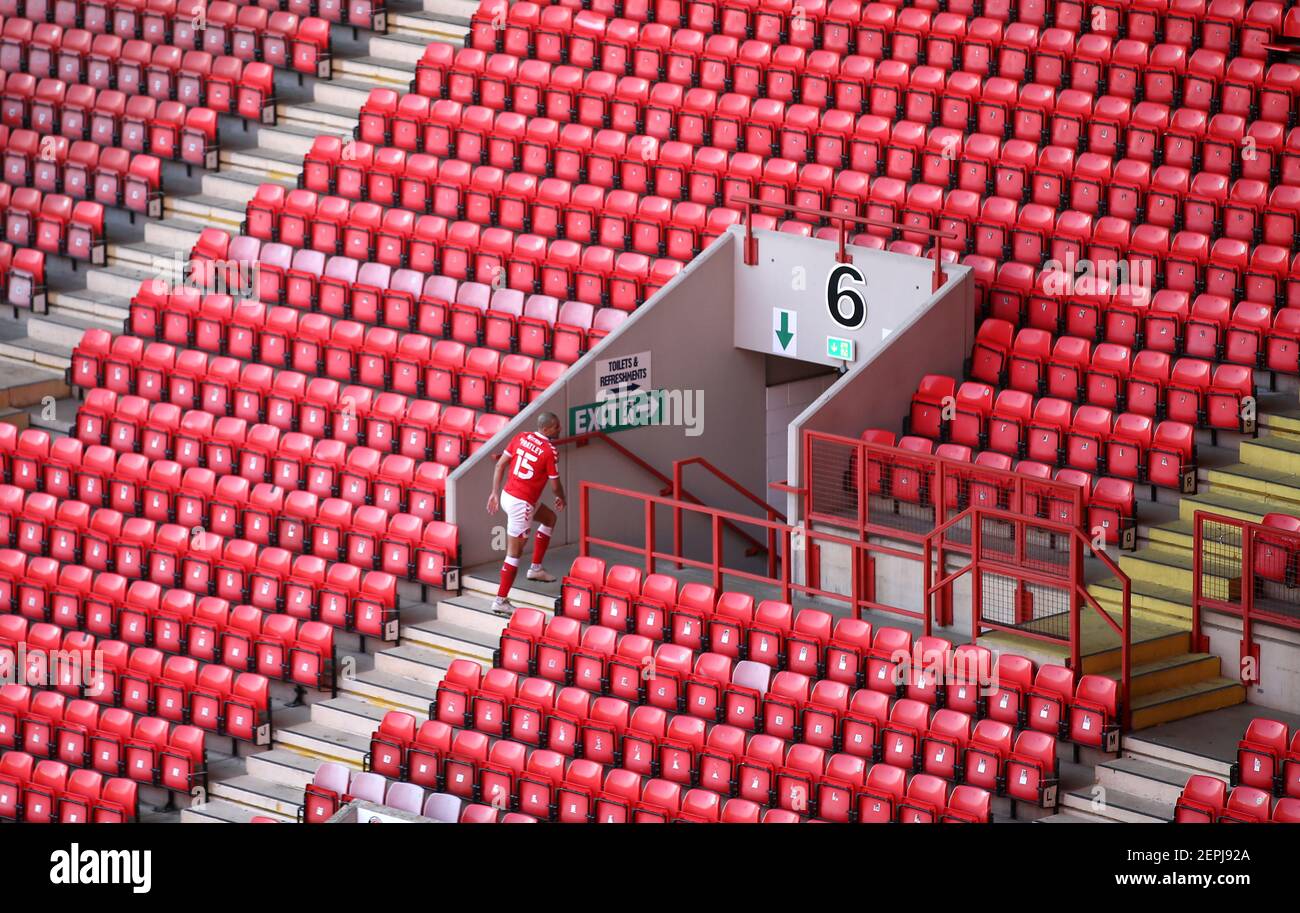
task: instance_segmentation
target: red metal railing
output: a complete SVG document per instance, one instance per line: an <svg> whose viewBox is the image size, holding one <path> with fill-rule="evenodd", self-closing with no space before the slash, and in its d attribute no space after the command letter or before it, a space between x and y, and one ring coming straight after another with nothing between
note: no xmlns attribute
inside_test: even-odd
<svg viewBox="0 0 1300 913"><path fill-rule="evenodd" d="M767 519L785 521L785 515L768 504L729 475L718 468L704 457L697 456L674 461L673 467L672 496L677 500L688 500L702 504L685 490L682 483L684 469L691 465L700 465L718 479L762 510ZM775 576L776 560L776 539L774 530L768 529L766 547L769 576ZM674 511L674 547L676 551L681 552L683 527L681 511ZM755 545L751 547L749 554L754 554L763 547Z"/></svg>
<svg viewBox="0 0 1300 913"><path fill-rule="evenodd" d="M1259 622L1300 631L1300 590L1297 586L1297 576L1300 571L1300 533L1205 511L1197 511L1194 516L1192 620L1193 649L1203 652L1209 650L1208 637L1203 630L1205 610L1210 610L1241 618L1240 675L1244 684L1259 684L1261 677L1259 645L1254 640L1254 623Z"/></svg>
<svg viewBox="0 0 1300 913"><path fill-rule="evenodd" d="M958 579L969 574L971 587L971 639L974 643L986 631L1000 630L1037 640L1070 643L1070 668L1081 671L1083 653L1082 612L1092 610L1119 639L1122 727L1127 730L1131 721L1130 695L1131 673L1131 581L1104 550L1097 549L1077 527L1034 516L983 507L969 507L936 528L927 536L923 553L927 608L937 616L943 603L951 604L951 589ZM1087 590L1084 561L1089 556L1101 561L1121 583L1122 597L1119 622ZM968 562L949 573L945 557L955 544L969 555Z"/></svg>
<svg viewBox="0 0 1300 913"><path fill-rule="evenodd" d="M1082 668L1081 612L1094 610L1118 637L1121 654L1120 682L1123 727L1129 727L1131 666L1131 590L1129 580L1105 552L1093 552L1090 541L1074 526L995 509L968 508L931 531L924 539L920 557L916 552L778 521L744 515L668 497L583 480L579 490L580 554L586 557L595 547L638 557L646 574L656 573L661 562L707 572L716 591L725 589L730 578L774 586L787 603L797 596L845 602L857 618L866 609L901 615L920 621L927 636L942 613L943 597L964 574L972 575L972 641L989 630L1004 630L1046 641L1069 641L1071 669ZM882 555L923 562L924 591L921 611L879 602L874 598L874 560ZM728 522L755 528L774 538L777 561L772 573L731 565L726 554L723 531ZM659 549L660 513L698 517L710 524L707 557L690 556L676 535L669 551ZM1122 581L1122 608L1118 622L1087 591L1082 567L1088 553L1100 559ZM640 543L626 542L593 531L593 499L601 499L601 516L625 519L631 510L640 512ZM849 577L848 593L820 587L814 566L825 549L841 549L846 554ZM1007 620L990 613L989 587L998 579L1011 581L1016 594ZM1064 626L1056 633L1050 624L1055 615L1023 597L1032 587L1037 595L1050 590L1058 591ZM970 561L953 572L947 571L944 555L964 540ZM795 580L797 567L803 567L802 580Z"/></svg>
<svg viewBox="0 0 1300 913"><path fill-rule="evenodd" d="M857 617L865 610L885 611L921 621L925 634L931 633L931 613L878 602L874 596L874 558L885 555L917 560L916 553L823 531L807 529L779 521L749 516L682 500L583 480L579 492L580 554L586 556L594 546L640 557L645 573L655 573L660 562L709 572L714 589L724 589L729 577L778 587L782 599L789 602L795 594L808 598L822 598L846 603ZM728 524L751 528L774 539L777 558L774 574L731 565L726 552L723 531ZM663 512L668 523L676 513L701 519L709 524L709 554L707 559L691 557L674 541L670 551L659 550L657 537ZM601 516L626 517L629 510L640 510L642 521L641 544L632 544L598 535L592 529L592 497L602 500ZM827 549L844 549L850 573L850 592L837 592L820 587L812 555ZM802 567L802 581L795 580L795 568Z"/></svg>
<svg viewBox="0 0 1300 913"><path fill-rule="evenodd" d="M810 431L804 433L803 484L792 490L803 499L804 518L809 524L818 523L856 530L858 536L880 535L921 543L932 531L971 505L1045 518L1084 530L1087 521L1083 489L1073 484L1029 476L827 433Z"/></svg>
<svg viewBox="0 0 1300 913"><path fill-rule="evenodd" d="M662 483L661 495L672 495L676 498L698 504L704 503L682 487L677 463L674 464L673 476L669 477L629 449L615 440L605 432L597 430L558 439L553 442L557 447L568 445L583 447L594 441L601 441ZM750 544L751 554L766 549L771 555L772 545L770 541L767 545L742 529L729 522L726 526ZM697 457L685 462L708 462L702 458ZM739 488L738 484L729 478L723 480ZM752 498L753 494L740 487L741 492ZM717 469L708 464L715 474L721 475Z"/></svg>
<svg viewBox="0 0 1300 913"><path fill-rule="evenodd" d="M742 196L731 196L727 203L745 206L746 233L744 251L744 261L746 265L757 265L757 239L753 232L752 218L755 207L771 209L794 214L818 216L820 220L838 223L838 249L835 260L840 263L852 262L846 246L848 224L891 229L934 239L933 249L934 271L932 281L932 292L938 290L944 282L941 264L942 239L957 241L959 237L956 233L908 225L903 223L857 216L849 214Z"/></svg>

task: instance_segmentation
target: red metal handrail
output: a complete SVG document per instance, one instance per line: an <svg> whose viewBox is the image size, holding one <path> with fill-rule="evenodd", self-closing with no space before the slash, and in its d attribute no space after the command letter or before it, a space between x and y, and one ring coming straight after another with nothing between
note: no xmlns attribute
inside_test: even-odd
<svg viewBox="0 0 1300 913"><path fill-rule="evenodd" d="M1121 722L1123 730L1131 729L1131 580L1104 551L1094 548L1091 541L1076 527L1037 517L984 507L969 507L935 528L927 537L923 553L927 615L940 612L934 597L948 593L956 580L967 573L971 574L971 642L977 642L984 629L1002 630L1033 639L1060 642L1059 638L1013 624L994 622L983 618L983 574L987 572L1014 579L1018 585L1034 584L1068 591L1070 666L1079 675L1082 671L1081 607L1086 604L1119 636L1121 653ZM1068 540L1068 569L1063 575L1027 567L1024 554L1025 530L1029 528ZM1088 590L1084 576L1084 556L1089 553L1097 558L1120 580L1122 592L1121 622L1116 622ZM982 546L984 519L992 519L1017 528L1014 538L1017 548L1014 562L987 556ZM955 571L945 574L943 545L951 528L968 521L970 525L970 561ZM932 555L937 547L939 561L935 562ZM936 562L940 579L934 580Z"/></svg>
<svg viewBox="0 0 1300 913"><path fill-rule="evenodd" d="M752 219L754 206L777 209L789 213L817 216L824 220L833 220L839 223L837 263L849 263L852 259L846 248L847 224L887 228L923 235L934 239L934 271L932 283L932 292L937 291L944 283L941 265L942 239L958 240L959 236L954 232L923 228L907 225L903 223L857 216L825 210L741 196L733 196L728 199L728 203L745 205L746 233L744 251L744 264L757 265L757 240L753 233Z"/></svg>
<svg viewBox="0 0 1300 913"><path fill-rule="evenodd" d="M931 633L931 613L875 602L870 582L865 575L875 554L916 560L916 554L879 543L870 543L832 533L792 526L783 522L751 516L676 499L583 480L579 496L580 524L579 544L581 556L589 555L593 546L641 556L645 573L655 573L659 561L710 572L714 589L722 589L725 576L779 587L783 600L788 602L793 594L846 602L858 618L863 610L877 610L905 616L921 622L925 635ZM774 576L726 566L722 530L728 522L772 532L776 537L778 559ZM594 536L591 531L590 503L593 492L640 503L644 522L643 542L640 546ZM673 552L662 552L656 546L656 507L677 511L707 519L711 527L711 553L708 560L692 558L674 545ZM851 585L849 593L826 590L814 583L811 557L814 549L823 545L845 548L851 553ZM794 581L795 551L803 550L804 583Z"/></svg>
<svg viewBox="0 0 1300 913"><path fill-rule="evenodd" d="M1255 604L1261 581L1260 538L1266 538L1265 547L1280 551L1285 556L1281 582L1293 581L1297 571L1290 567L1292 555L1300 554L1300 534L1235 517L1199 510L1194 513L1192 623L1193 650L1208 652L1209 640L1203 629L1203 614L1207 609L1242 618L1239 676L1244 684L1257 685L1261 678L1259 645L1255 642L1253 628L1258 621L1293 630L1300 630L1300 615L1292 616L1270 611ZM1234 532L1239 539L1239 553L1235 560L1224 554L1217 556L1227 566L1211 568L1227 581L1221 598L1206 592L1206 554L1217 544L1229 550L1235 547L1222 536L1211 536L1206 529L1212 525ZM1235 599L1232 589L1234 580L1237 588ZM1269 564L1266 556L1262 563Z"/></svg>
<svg viewBox="0 0 1300 913"><path fill-rule="evenodd" d="M704 457L696 457L674 460L672 494L675 499L683 500L683 496L692 500L682 485L682 477L685 467L692 465L700 465L728 486L764 511L768 520L778 520L785 521L785 515L768 504L751 491ZM775 576L776 552L775 532L769 528L766 547L769 575ZM674 549L680 553L682 549L682 516L680 511L674 511ZM755 549L761 550L761 546L755 545ZM757 553L751 549L750 554Z"/></svg>
<svg viewBox="0 0 1300 913"><path fill-rule="evenodd" d="M669 477L629 449L616 441L604 431L596 430L557 439L553 442L556 447L571 444L580 447L585 446L593 440L599 440L608 445L618 453L654 477L662 483L661 495L673 494L680 499L700 504L704 502L682 487L677 477L676 462L673 477ZM729 521L726 526L750 544L751 549L758 551L767 549L771 555L772 543L765 547L763 543ZM700 457L694 457L691 461L704 460Z"/></svg>

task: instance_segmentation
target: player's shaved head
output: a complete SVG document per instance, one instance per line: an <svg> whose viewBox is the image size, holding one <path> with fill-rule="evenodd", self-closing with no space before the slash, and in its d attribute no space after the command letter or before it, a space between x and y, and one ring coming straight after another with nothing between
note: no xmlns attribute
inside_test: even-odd
<svg viewBox="0 0 1300 913"><path fill-rule="evenodd" d="M542 432L547 434L558 433L560 429L560 423L558 417L553 412L544 412L538 415L537 424L537 429Z"/></svg>

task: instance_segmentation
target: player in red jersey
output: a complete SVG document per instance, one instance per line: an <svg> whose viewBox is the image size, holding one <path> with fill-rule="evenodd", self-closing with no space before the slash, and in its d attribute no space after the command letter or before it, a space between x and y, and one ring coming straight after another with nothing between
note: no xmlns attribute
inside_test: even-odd
<svg viewBox="0 0 1300 913"><path fill-rule="evenodd" d="M521 432L510 443L495 465L492 490L487 502L487 512L495 514L500 507L507 513L507 555L501 571L499 591L491 607L497 615L509 616L513 610L507 598L517 574L519 561L526 543L532 520L536 518L540 524L536 534L532 563L526 574L527 579L550 583L557 579L544 570L542 563L558 512L565 508L565 494L558 470L558 453L552 441L560 435L560 422L554 413L546 412L539 415L536 432ZM548 480L552 483L554 491L554 510L539 502ZM509 474L502 491L502 481L508 470Z"/></svg>

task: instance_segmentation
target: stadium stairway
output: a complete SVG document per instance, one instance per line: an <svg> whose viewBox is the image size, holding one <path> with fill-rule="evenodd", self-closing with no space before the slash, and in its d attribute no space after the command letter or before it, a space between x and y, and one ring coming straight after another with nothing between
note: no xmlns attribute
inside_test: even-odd
<svg viewBox="0 0 1300 913"><path fill-rule="evenodd" d="M1232 668L1223 669L1218 656L1192 650L1193 518L1198 510L1259 522L1267 512L1300 510L1300 407L1293 378L1260 377L1262 389L1271 379L1274 389L1259 396L1258 436L1219 432L1216 439L1201 431L1197 492L1181 496L1161 490L1158 503L1144 502L1137 533L1137 549L1118 553L1118 565L1131 578L1134 648L1132 675L1134 731L1239 704L1246 700L1246 690ZM1121 660L1117 637L1096 618L1085 616L1083 672L1118 675ZM1106 611L1117 617L1123 600L1120 582L1108 573L1100 573L1088 589ZM1047 657L1054 655L1024 638L999 634L981 638L981 643Z"/></svg>
<svg viewBox="0 0 1300 913"><path fill-rule="evenodd" d="M72 352L85 330L100 327L120 334L128 318L130 300L145 280L180 281L188 254L204 228L215 227L238 233L247 201L263 181L295 186L304 155L324 132L350 138L361 106L374 87L408 88L416 65L430 41L461 43L477 0L388 0L388 32L378 33L335 24L332 28L332 72L329 80L277 71L275 124L252 124L224 114L221 119L221 147L216 171L168 164L162 219L130 219L117 209L107 211L106 263L74 269L63 257L49 261L46 313L24 313L0 327L0 421L66 435L71 430L77 407L66 378ZM490 614L490 600L467 590L461 597L446 592L432 604L408 598L420 594L417 586L404 593L400 644L371 653L352 638L338 644L339 695L309 694L303 707L292 707L282 694L274 702L277 723L271 750L245 757L230 754L226 739L208 739L209 786L178 814L183 822L244 823L257 816L293 821L303 788L321 759L339 760L359 768L372 731L387 709L400 708L425 713L445 669L454 658L471 657L490 667L492 650L505 620ZM174 821L178 815L163 791L146 788L141 793L141 820Z"/></svg>
<svg viewBox="0 0 1300 913"><path fill-rule="evenodd" d="M336 24L332 27L332 77L322 79L282 70L275 72L275 124L255 124L226 114L220 117L221 144L217 170L204 170L167 162L162 219L128 219L123 211L107 210L105 265L73 270L65 258L52 258L48 265L47 313L23 315L0 331L0 420L13 408L30 412L32 425L66 433L75 410L66 387L56 386L71 363L71 352L85 330L98 327L121 333L127 319L130 300L145 279L178 280L190 250L204 228L217 227L237 233L244 218L244 207L260 183L269 181L295 187L305 153L322 132L350 138L361 106L375 87L407 88L415 73L415 65L431 41L459 42L465 37L476 0L396 0L388 5L388 33L378 33ZM45 396L61 400L53 417ZM50 389L35 389L42 384L55 385Z"/></svg>
<svg viewBox="0 0 1300 913"><path fill-rule="evenodd" d="M293 821L303 798L303 790L322 761L333 761L361 771L370 747L370 739L387 710L402 710L424 721L440 680L453 659L472 659L488 670L506 620L490 612L496 582L487 576L463 576L461 594L429 590L429 601L402 600L400 642L372 652L341 653L338 697L322 695L302 709L280 712L270 750L250 755L217 771L212 778L208 800L181 811L181 821L198 823L245 822L255 815ZM532 589L516 588L511 593L512 604L552 612L559 585L532 585Z"/></svg>

